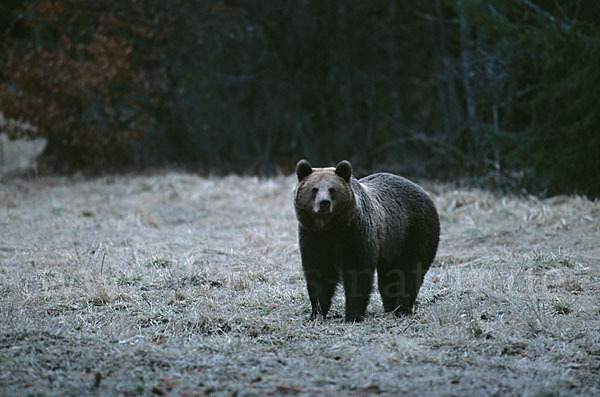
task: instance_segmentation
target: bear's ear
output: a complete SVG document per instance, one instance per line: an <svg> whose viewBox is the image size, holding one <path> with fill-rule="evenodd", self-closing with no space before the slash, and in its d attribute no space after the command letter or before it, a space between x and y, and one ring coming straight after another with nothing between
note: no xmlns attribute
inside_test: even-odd
<svg viewBox="0 0 600 397"><path fill-rule="evenodd" d="M347 182L349 181L351 176L352 176L352 167L350 162L346 160L343 160L337 164L335 171L336 174L341 177Z"/></svg>
<svg viewBox="0 0 600 397"><path fill-rule="evenodd" d="M298 181L302 181L305 178L312 173L312 167L311 165L308 161L303 159L298 162L296 166L296 172L298 179Z"/></svg>

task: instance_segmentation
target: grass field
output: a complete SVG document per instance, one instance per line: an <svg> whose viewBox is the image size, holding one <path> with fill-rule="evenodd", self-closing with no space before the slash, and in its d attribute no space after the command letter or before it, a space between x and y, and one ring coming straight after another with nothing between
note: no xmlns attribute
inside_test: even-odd
<svg viewBox="0 0 600 397"><path fill-rule="evenodd" d="M0 183L0 395L379 395L450 396L512 395L541 396L600 395L600 203L573 196L541 200L531 197L503 196L476 189L457 189L447 184L423 183L439 209L443 232L437 258L426 277L414 315L400 319L383 313L379 296L374 292L365 322L354 324L343 323L343 294L337 294L330 317L324 321L308 321L310 307L301 270L292 202L293 177L262 179L246 177L203 178L188 174L163 172L148 176L118 176L88 180L73 178L10 179Z"/></svg>

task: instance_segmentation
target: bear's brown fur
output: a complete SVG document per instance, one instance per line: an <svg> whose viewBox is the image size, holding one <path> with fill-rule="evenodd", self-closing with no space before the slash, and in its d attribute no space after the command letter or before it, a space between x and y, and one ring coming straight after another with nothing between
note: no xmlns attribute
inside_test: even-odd
<svg viewBox="0 0 600 397"><path fill-rule="evenodd" d="M299 225L299 242L303 268L312 308L311 319L318 315L326 316L337 285L341 278L344 287L346 306L345 321L360 321L364 316L372 288L375 268L378 274L378 285L385 311L400 314L410 313L426 272L434 259L438 245L440 228L438 215L432 200L422 188L402 177L387 173L377 173L358 180L352 176L352 165L347 161L342 161L334 168L314 168L304 159L297 163L296 171L298 182L295 192L295 210Z"/></svg>

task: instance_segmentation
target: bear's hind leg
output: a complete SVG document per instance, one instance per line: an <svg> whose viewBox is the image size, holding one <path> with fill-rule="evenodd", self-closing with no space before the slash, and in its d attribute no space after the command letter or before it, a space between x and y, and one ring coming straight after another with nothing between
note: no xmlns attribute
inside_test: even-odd
<svg viewBox="0 0 600 397"><path fill-rule="evenodd" d="M407 270L404 284L404 289L398 294L395 306L393 313L397 316L411 314L417 296L418 290L422 282L422 276L420 282L417 278L418 276L411 271Z"/></svg>
<svg viewBox="0 0 600 397"><path fill-rule="evenodd" d="M380 266L378 270L378 286L383 303L384 311L397 313L397 311L401 309L401 299L407 292L406 274L398 267L394 268L390 266Z"/></svg>
<svg viewBox="0 0 600 397"><path fill-rule="evenodd" d="M433 255L429 254L426 246L423 242L427 238L420 238L415 240L422 242L418 245L411 243L411 246L418 248L403 253L397 265L399 269L404 269L404 273L406 277L404 293L399 295L395 315L411 314L419 291L423 283L425 275L431 265L433 259ZM435 255L435 248L433 252Z"/></svg>
<svg viewBox="0 0 600 397"><path fill-rule="evenodd" d="M381 266L378 272L378 285L382 299L385 312L392 312L398 316L412 313L411 312L428 266L417 260L411 251L405 251L399 258L393 261L388 266Z"/></svg>

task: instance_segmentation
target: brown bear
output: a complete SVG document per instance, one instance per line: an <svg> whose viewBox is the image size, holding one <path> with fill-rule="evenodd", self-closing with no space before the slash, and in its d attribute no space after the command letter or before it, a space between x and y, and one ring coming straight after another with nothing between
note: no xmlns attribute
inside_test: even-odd
<svg viewBox="0 0 600 397"><path fill-rule="evenodd" d="M298 182L295 191L295 210L299 225L299 243L303 269L312 308L311 318L321 315L326 317L338 282L342 281L345 294L345 321L359 321L363 319L372 288L375 269L377 269L378 285L385 311L398 315L410 313L423 279L435 256L439 240L440 226L437 212L432 200L422 188L402 177L387 173L377 173L358 180L353 176L351 163L343 160L334 168L313 168L307 160L297 162L296 171Z"/></svg>

